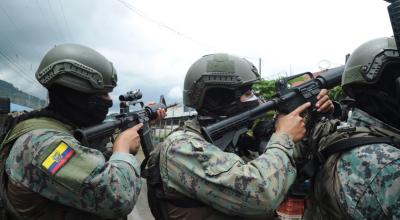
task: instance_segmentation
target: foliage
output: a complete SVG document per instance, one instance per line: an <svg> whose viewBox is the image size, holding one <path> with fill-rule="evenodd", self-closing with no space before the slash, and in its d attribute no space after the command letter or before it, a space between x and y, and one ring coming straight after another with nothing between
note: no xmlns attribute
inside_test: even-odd
<svg viewBox="0 0 400 220"><path fill-rule="evenodd" d="M338 86L334 87L335 88L329 90L328 94L331 99L331 100L339 102L341 100L345 97L345 94L344 94L342 89L341 86Z"/></svg>
<svg viewBox="0 0 400 220"><path fill-rule="evenodd" d="M266 100L268 100L272 98L272 97L275 93L275 81L273 80L263 80L253 85L253 89L255 94L259 97L261 97ZM342 90L341 86L336 86L328 92L329 97L334 101L338 101L342 100L345 96ZM298 82L298 80L295 81ZM292 80L291 83L293 83Z"/></svg>
<svg viewBox="0 0 400 220"><path fill-rule="evenodd" d="M308 79L309 79L308 74L307 77L303 75L300 76L288 81L289 84L293 84L302 82Z"/></svg>
<svg viewBox="0 0 400 220"><path fill-rule="evenodd" d="M259 82L258 82L252 86L254 92L257 96L267 100L271 99L272 97L275 93L275 81L273 80L263 80Z"/></svg>

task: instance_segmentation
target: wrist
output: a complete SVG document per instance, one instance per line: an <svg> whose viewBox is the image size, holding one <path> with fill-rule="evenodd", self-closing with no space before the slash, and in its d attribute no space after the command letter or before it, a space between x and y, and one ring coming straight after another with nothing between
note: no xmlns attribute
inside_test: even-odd
<svg viewBox="0 0 400 220"><path fill-rule="evenodd" d="M290 150L294 148L295 144L291 136L286 133L276 133L276 132L271 136L270 143L275 145L275 146L279 145L288 150Z"/></svg>
<svg viewBox="0 0 400 220"><path fill-rule="evenodd" d="M288 132L280 131L276 131L275 134L281 136L285 136L293 142L295 142L292 135L291 136Z"/></svg>
<svg viewBox="0 0 400 220"><path fill-rule="evenodd" d="M126 144L123 143L125 142L116 141L113 146L113 152L118 152L129 153L130 150L128 145Z"/></svg>

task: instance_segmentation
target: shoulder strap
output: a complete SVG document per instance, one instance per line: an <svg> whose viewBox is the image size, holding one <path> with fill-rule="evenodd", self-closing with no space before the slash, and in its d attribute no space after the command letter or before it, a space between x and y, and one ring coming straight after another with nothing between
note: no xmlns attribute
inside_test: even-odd
<svg viewBox="0 0 400 220"><path fill-rule="evenodd" d="M374 137L369 136L365 137L356 137L340 140L328 146L319 152L319 162L323 163L324 161L332 155L336 153L347 151L364 145L383 143L389 144L399 149L400 149L400 140L398 140L393 137Z"/></svg>
<svg viewBox="0 0 400 220"><path fill-rule="evenodd" d="M19 123L11 130L9 132L4 140L3 145L6 144L10 143L18 138L23 135L31 131L42 128L51 129L68 133L70 133L70 132L65 125L58 121L54 119L43 117L41 118L34 118L23 121Z"/></svg>
<svg viewBox="0 0 400 220"><path fill-rule="evenodd" d="M384 143L389 144L399 149L400 149L400 140L393 137L382 137L366 136L364 137L356 137L345 139L340 140L329 145L325 148L319 152L315 153L314 158L306 163L301 169L299 173L300 173L301 179L307 179L314 176L315 172L319 169L320 165L324 164L327 159L331 156L337 153L346 151L365 145L380 143Z"/></svg>

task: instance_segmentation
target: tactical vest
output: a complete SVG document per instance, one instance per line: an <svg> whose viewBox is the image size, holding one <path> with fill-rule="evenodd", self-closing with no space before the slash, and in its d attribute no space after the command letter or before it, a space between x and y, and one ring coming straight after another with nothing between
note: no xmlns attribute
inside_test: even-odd
<svg viewBox="0 0 400 220"><path fill-rule="evenodd" d="M340 201L340 182L338 174L336 170L337 164L343 152L359 146L367 145L368 140L371 143L386 143L398 147L398 143L390 142L391 138L395 138L396 140L400 140L400 134L381 128L369 126L370 127L352 127L337 120L327 120L315 126L310 141L310 147L315 150L314 154L320 161L320 166L316 174L313 178L313 185L311 189L310 203L307 208L304 219L351 219L342 205ZM339 148L341 147L344 149L336 149L336 152L325 158L320 153L330 148ZM364 139L364 145L360 140L358 145L350 142ZM384 137L392 137L390 138L382 138ZM345 146L345 142L349 145ZM352 144L354 146L348 146Z"/></svg>
<svg viewBox="0 0 400 220"><path fill-rule="evenodd" d="M159 145L151 154L147 162L146 167L142 172L142 177L147 178L148 198L149 206L153 215L156 220L229 220L240 220L245 218L234 216L228 216L201 202L186 196L164 185L161 178L159 162L160 164L160 153L162 149ZM174 130L173 132L180 130L187 132L195 133L195 135L201 135L199 131L192 127L189 123L180 128Z"/></svg>
<svg viewBox="0 0 400 220"><path fill-rule="evenodd" d="M9 220L16 219L32 219L30 218L47 220L60 219L68 219L68 215L75 216L73 217L79 216L79 219L98 219L98 216L65 206L47 199L25 187L19 185L19 184L10 182L7 174L5 170L5 165L6 161L15 141L20 137L25 134L36 129L50 129L71 134L71 132L65 125L58 121L51 118L40 117L42 118L34 118L23 121L19 123L9 132L1 145L0 152L0 196L7 211L5 219ZM32 205L27 208L25 202L23 206L17 201L32 201Z"/></svg>

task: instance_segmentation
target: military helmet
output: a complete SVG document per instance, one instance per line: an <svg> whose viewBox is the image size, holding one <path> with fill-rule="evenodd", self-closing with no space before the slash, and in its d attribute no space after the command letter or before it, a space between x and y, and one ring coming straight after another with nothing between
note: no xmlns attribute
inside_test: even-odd
<svg viewBox="0 0 400 220"><path fill-rule="evenodd" d="M62 44L51 49L43 58L36 73L36 78L44 87L49 88L54 84L58 84L80 92L91 94L102 94L111 92L117 83L117 75L112 63L99 53L92 49L81 45L73 44Z"/></svg>
<svg viewBox="0 0 400 220"><path fill-rule="evenodd" d="M346 63L344 71L342 77L342 87L345 93L354 99L354 95L352 91L352 87L356 85L369 85L376 84L382 76L382 72L388 64L396 63L400 63L400 59L398 51L393 37L388 38L379 38L371 40L359 46L351 55Z"/></svg>
<svg viewBox="0 0 400 220"><path fill-rule="evenodd" d="M203 104L205 93L212 88L220 88L232 90L251 85L260 80L260 76L255 66L246 59L231 55L222 53L212 54L204 56L191 65L185 77L183 95L183 102L186 106L195 108L197 110L201 109Z"/></svg>

